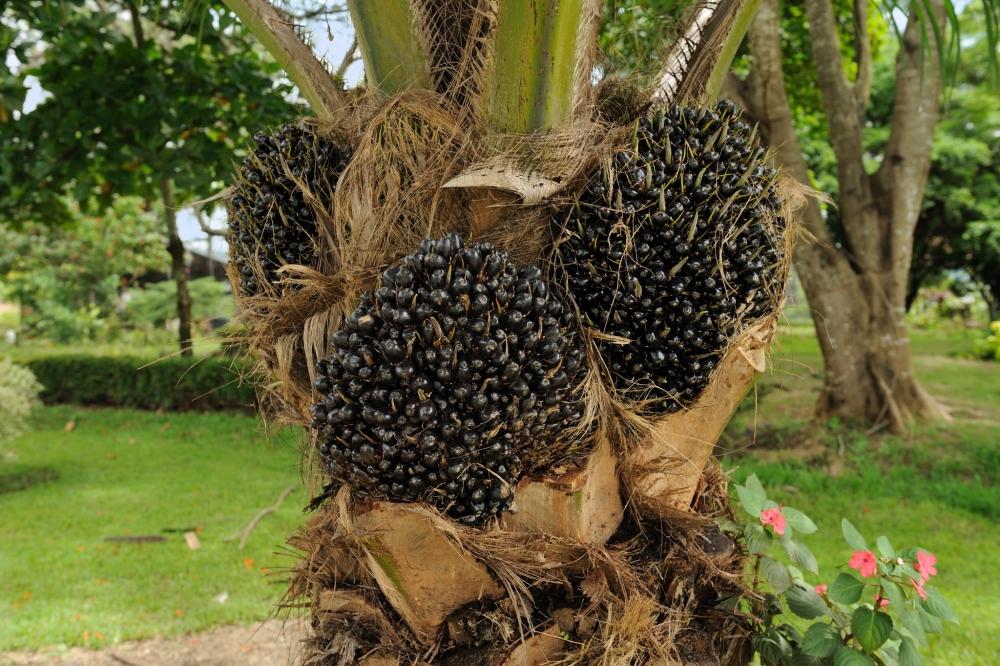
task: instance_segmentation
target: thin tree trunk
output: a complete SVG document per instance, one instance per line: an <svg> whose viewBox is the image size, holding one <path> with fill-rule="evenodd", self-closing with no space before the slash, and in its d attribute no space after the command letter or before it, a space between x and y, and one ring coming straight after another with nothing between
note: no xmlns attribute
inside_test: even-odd
<svg viewBox="0 0 1000 666"><path fill-rule="evenodd" d="M912 15L904 37L904 55L897 68L898 89L892 136L884 162L894 164L894 173L869 177L862 162L863 147L858 107L867 100L868 91L852 88L843 73L830 0L807 0L812 41L841 187L840 206L853 260L837 249L814 199L800 215L799 221L806 232L796 245L793 258L807 296L825 363L825 384L814 411L819 418L838 417L888 423L895 430L905 429L912 416L947 417L947 412L922 389L915 376L905 322L906 285L915 222L927 177L940 88L935 49L931 48L921 68L920 29ZM774 148L774 160L803 185L810 185L809 175L794 129L781 66L781 44L778 0L763 0L749 35L754 66L745 82L731 75L723 92L740 102L761 125L762 136ZM923 88L913 86L912 75L921 76Z"/></svg>
<svg viewBox="0 0 1000 666"><path fill-rule="evenodd" d="M185 261L185 251L183 243L178 234L174 204L172 184L169 178L160 178L160 188L168 231L168 243L167 248L172 260L172 271L177 290L177 309L179 321L179 337L181 356L192 356L191 315L191 308L192 304L189 292Z"/></svg>

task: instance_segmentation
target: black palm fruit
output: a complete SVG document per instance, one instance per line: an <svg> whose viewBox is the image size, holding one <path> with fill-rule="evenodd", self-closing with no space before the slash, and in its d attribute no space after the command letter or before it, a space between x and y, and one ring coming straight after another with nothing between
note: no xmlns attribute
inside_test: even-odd
<svg viewBox="0 0 1000 666"><path fill-rule="evenodd" d="M259 276L251 267L258 264L269 282L277 287L280 277L274 272L282 266L292 264L315 267L317 226L314 212L300 184L304 186L318 206L329 208L337 180L352 156L352 149L348 146L339 146L316 135L308 125L286 124L270 135L261 131L254 135L255 147L242 163L230 203L229 240L234 263L240 272L240 289L245 296L259 295L263 291Z"/></svg>
<svg viewBox="0 0 1000 666"><path fill-rule="evenodd" d="M574 333L574 315L552 296L537 266L513 267L507 254L486 243L463 245L459 236L452 233L437 241L424 240L419 251L381 274L379 289L362 294L360 304L332 339L333 355L318 364L315 388L324 399L312 408L319 449L329 474L374 497L399 501L423 501L472 526L511 507L514 486L523 471L552 461L564 453L557 436L566 425L580 421L582 406L575 394L586 369L583 353Z"/></svg>
<svg viewBox="0 0 1000 666"><path fill-rule="evenodd" d="M627 345L601 339L597 342L617 389L643 397L649 415L672 412L698 398L732 336L750 322L774 311L783 285L775 284L784 274L784 221L779 214L781 203L776 191L777 173L764 162L765 152L754 139L755 134L732 103L724 100L713 109L661 108L635 122L632 147L614 155L613 168L595 176L573 210L556 222L565 242L557 247L565 277L586 326L630 340Z"/></svg>

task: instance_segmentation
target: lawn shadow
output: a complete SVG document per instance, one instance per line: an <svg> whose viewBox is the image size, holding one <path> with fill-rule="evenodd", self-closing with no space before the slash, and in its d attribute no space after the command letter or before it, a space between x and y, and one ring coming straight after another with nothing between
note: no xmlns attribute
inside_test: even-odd
<svg viewBox="0 0 1000 666"><path fill-rule="evenodd" d="M0 495L22 491L37 486L53 482L59 480L59 475L55 468L48 466L18 466L11 470L0 471Z"/></svg>

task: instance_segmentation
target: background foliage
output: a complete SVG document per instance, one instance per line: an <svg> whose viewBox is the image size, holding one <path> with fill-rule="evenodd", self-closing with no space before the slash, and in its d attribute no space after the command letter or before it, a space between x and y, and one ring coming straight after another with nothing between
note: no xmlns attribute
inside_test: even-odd
<svg viewBox="0 0 1000 666"><path fill-rule="evenodd" d="M26 420L38 402L38 395L42 388L31 371L4 358L0 358L0 444L3 444L19 435L24 427Z"/></svg>
<svg viewBox="0 0 1000 666"><path fill-rule="evenodd" d="M171 178L182 202L215 194L229 184L234 157L238 160L251 133L299 114L287 100L291 88L278 77L278 68L221 2L205 0L153 0L93 4L84 0L39 3L28 0L7 2L0 34L22 67L0 70L5 86L1 101L9 122L0 123L0 220L47 222L67 221L72 215L64 195L84 204L95 200L106 205L114 194L134 194L150 200L159 197L159 178ZM34 76L50 96L30 113L20 113L25 76ZM138 35L127 17L134 10L143 29Z"/></svg>
<svg viewBox="0 0 1000 666"><path fill-rule="evenodd" d="M119 304L119 294L123 286L134 284L138 277L150 271L166 271L168 260L158 222L138 198L114 198L101 215L85 215L72 202L66 206L71 218L65 226L54 226L27 220L18 231L7 225L0 225L0 281L6 285L7 296L22 306L22 326L29 334L46 338L58 343L84 339L93 340L115 329L112 319Z"/></svg>
<svg viewBox="0 0 1000 666"><path fill-rule="evenodd" d="M125 308L127 322L133 325L146 328L161 328L170 320L176 318L176 284L172 282L158 282L130 292L130 299ZM188 282L192 300L192 320L205 322L213 319L228 318L233 314L235 306L229 285L208 276Z"/></svg>

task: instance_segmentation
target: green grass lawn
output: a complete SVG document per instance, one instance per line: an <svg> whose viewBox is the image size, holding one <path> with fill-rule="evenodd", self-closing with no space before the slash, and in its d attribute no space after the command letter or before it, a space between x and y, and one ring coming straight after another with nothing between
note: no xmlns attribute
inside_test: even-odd
<svg viewBox="0 0 1000 666"><path fill-rule="evenodd" d="M31 432L9 444L0 462L0 650L64 644L99 647L132 638L193 632L228 623L257 621L269 615L285 587L281 575L267 575L292 564L281 552L285 540L303 520L304 491L293 492L276 512L262 519L241 551L223 538L240 531L260 509L273 504L282 489L300 480L298 446L289 435L262 436L256 418L224 414L161 414L124 410L94 410L62 407L40 409ZM163 535L163 543L105 542L105 536ZM198 529L202 549L190 550L181 534L163 529ZM70 433L63 428L70 419L77 425Z"/></svg>
<svg viewBox="0 0 1000 666"><path fill-rule="evenodd" d="M740 480L755 471L775 500L807 512L821 530L801 539L817 555L821 576L810 576L812 582L830 582L852 555L840 532L840 518L847 517L871 542L884 533L896 547L920 546L937 555L939 575L932 582L949 600L961 619L961 626L946 625L944 634L931 637L931 644L925 655L930 666L1000 664L1000 378L1000 364L961 359L970 346L972 334L913 334L916 370L924 386L953 410L955 423L917 424L910 433L900 436L883 432L869 433L845 423L815 424L809 417L821 383L822 360L814 336L790 333L783 336L770 373L761 378L756 395L748 398L720 441L719 454Z"/></svg>

